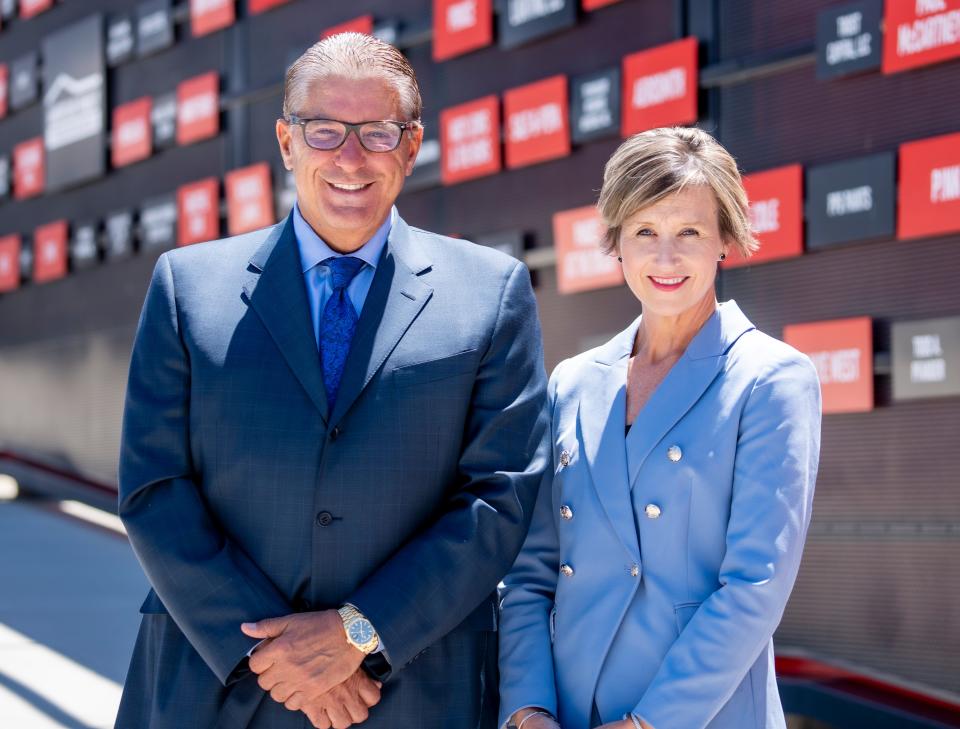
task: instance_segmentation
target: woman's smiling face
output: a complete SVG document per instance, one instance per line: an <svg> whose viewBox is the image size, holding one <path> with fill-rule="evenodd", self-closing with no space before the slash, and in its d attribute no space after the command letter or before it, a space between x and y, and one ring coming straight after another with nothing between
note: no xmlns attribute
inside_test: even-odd
<svg viewBox="0 0 960 729"><path fill-rule="evenodd" d="M641 301L644 311L670 317L680 315L702 305L707 297L713 302L718 260L727 247L720 232L717 200L712 189L705 185L690 185L630 215L621 226L619 249L626 281L634 295Z"/></svg>

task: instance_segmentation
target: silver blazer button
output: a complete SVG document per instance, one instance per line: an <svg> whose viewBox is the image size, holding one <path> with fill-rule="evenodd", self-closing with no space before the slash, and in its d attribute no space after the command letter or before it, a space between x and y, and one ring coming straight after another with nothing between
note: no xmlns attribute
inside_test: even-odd
<svg viewBox="0 0 960 729"><path fill-rule="evenodd" d="M571 453L567 450L561 451L559 459L561 467L566 467L570 464L571 458Z"/></svg>
<svg viewBox="0 0 960 729"><path fill-rule="evenodd" d="M574 574L574 570L569 564L563 563L560 567L560 573L566 577L572 577Z"/></svg>
<svg viewBox="0 0 960 729"><path fill-rule="evenodd" d="M567 505L565 504L560 507L560 514L561 518L565 520L569 520L573 518L573 510Z"/></svg>
<svg viewBox="0 0 960 729"><path fill-rule="evenodd" d="M659 518L662 512L661 508L655 504L648 504L645 508L645 513L647 517L651 519L655 519Z"/></svg>
<svg viewBox="0 0 960 729"><path fill-rule="evenodd" d="M667 456L670 461L675 462L679 462L682 457L682 452L681 448L677 445L671 445L667 451Z"/></svg>

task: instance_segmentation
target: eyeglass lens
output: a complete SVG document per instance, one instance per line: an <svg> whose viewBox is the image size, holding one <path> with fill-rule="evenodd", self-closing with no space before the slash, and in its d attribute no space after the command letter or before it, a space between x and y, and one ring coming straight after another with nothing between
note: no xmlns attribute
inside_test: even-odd
<svg viewBox="0 0 960 729"><path fill-rule="evenodd" d="M384 152L391 151L398 146L402 132L400 125L389 122L371 122L362 125L356 129L362 145L369 151L378 152ZM329 150L337 148L344 142L348 132L348 127L341 122L325 120L311 120L304 125L304 132L306 141L309 146L322 150Z"/></svg>

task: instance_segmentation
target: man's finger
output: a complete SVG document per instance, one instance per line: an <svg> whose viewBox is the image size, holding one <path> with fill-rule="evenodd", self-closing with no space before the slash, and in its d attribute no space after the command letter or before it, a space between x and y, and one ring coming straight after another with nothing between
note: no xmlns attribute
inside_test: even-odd
<svg viewBox="0 0 960 729"><path fill-rule="evenodd" d="M245 623L241 624L241 629L243 633L249 637L263 639L276 637L282 634L286 628L289 621L289 616L275 618L270 618L251 623Z"/></svg>
<svg viewBox="0 0 960 729"><path fill-rule="evenodd" d="M381 692L377 683L367 679L359 681L358 692L360 699L364 702L367 707L371 707L379 703L381 696Z"/></svg>
<svg viewBox="0 0 960 729"><path fill-rule="evenodd" d="M330 722L334 729L347 729L352 723L349 713L342 705L328 703L325 704L326 714Z"/></svg>
<svg viewBox="0 0 960 729"><path fill-rule="evenodd" d="M322 706L310 705L303 710L313 726L317 729L331 729L331 724L327 715Z"/></svg>
<svg viewBox="0 0 960 729"><path fill-rule="evenodd" d="M248 667L255 673L262 673L274 665L275 661L270 651L266 650L267 646L264 646L264 648L253 653L248 660Z"/></svg>
<svg viewBox="0 0 960 729"><path fill-rule="evenodd" d="M280 682L273 686L270 690L270 695L272 699L278 703L285 703L292 693L290 685L286 683Z"/></svg>
<svg viewBox="0 0 960 729"><path fill-rule="evenodd" d="M304 708L304 704L305 698L302 692L296 691L285 700L284 705L286 709L293 711L298 711Z"/></svg>
<svg viewBox="0 0 960 729"><path fill-rule="evenodd" d="M266 691L270 691L280 682L276 672L268 669L268 670L258 675L257 681L261 688L262 688Z"/></svg>
<svg viewBox="0 0 960 729"><path fill-rule="evenodd" d="M369 716L369 712L367 706L356 696L350 696L345 703L345 708L349 714L352 723L359 724L364 722Z"/></svg>

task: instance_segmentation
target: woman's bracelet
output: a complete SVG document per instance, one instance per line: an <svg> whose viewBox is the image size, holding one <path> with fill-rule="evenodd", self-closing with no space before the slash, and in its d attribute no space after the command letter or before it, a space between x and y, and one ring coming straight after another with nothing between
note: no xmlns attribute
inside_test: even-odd
<svg viewBox="0 0 960 729"><path fill-rule="evenodd" d="M631 712L625 714L623 718L625 720L629 719L633 724L636 729L645 729L637 716Z"/></svg>
<svg viewBox="0 0 960 729"><path fill-rule="evenodd" d="M541 715L549 717L552 719L554 719L553 715L546 711L542 710L538 710L532 712L524 717L517 725L517 729L523 729L524 724L533 716Z"/></svg>

